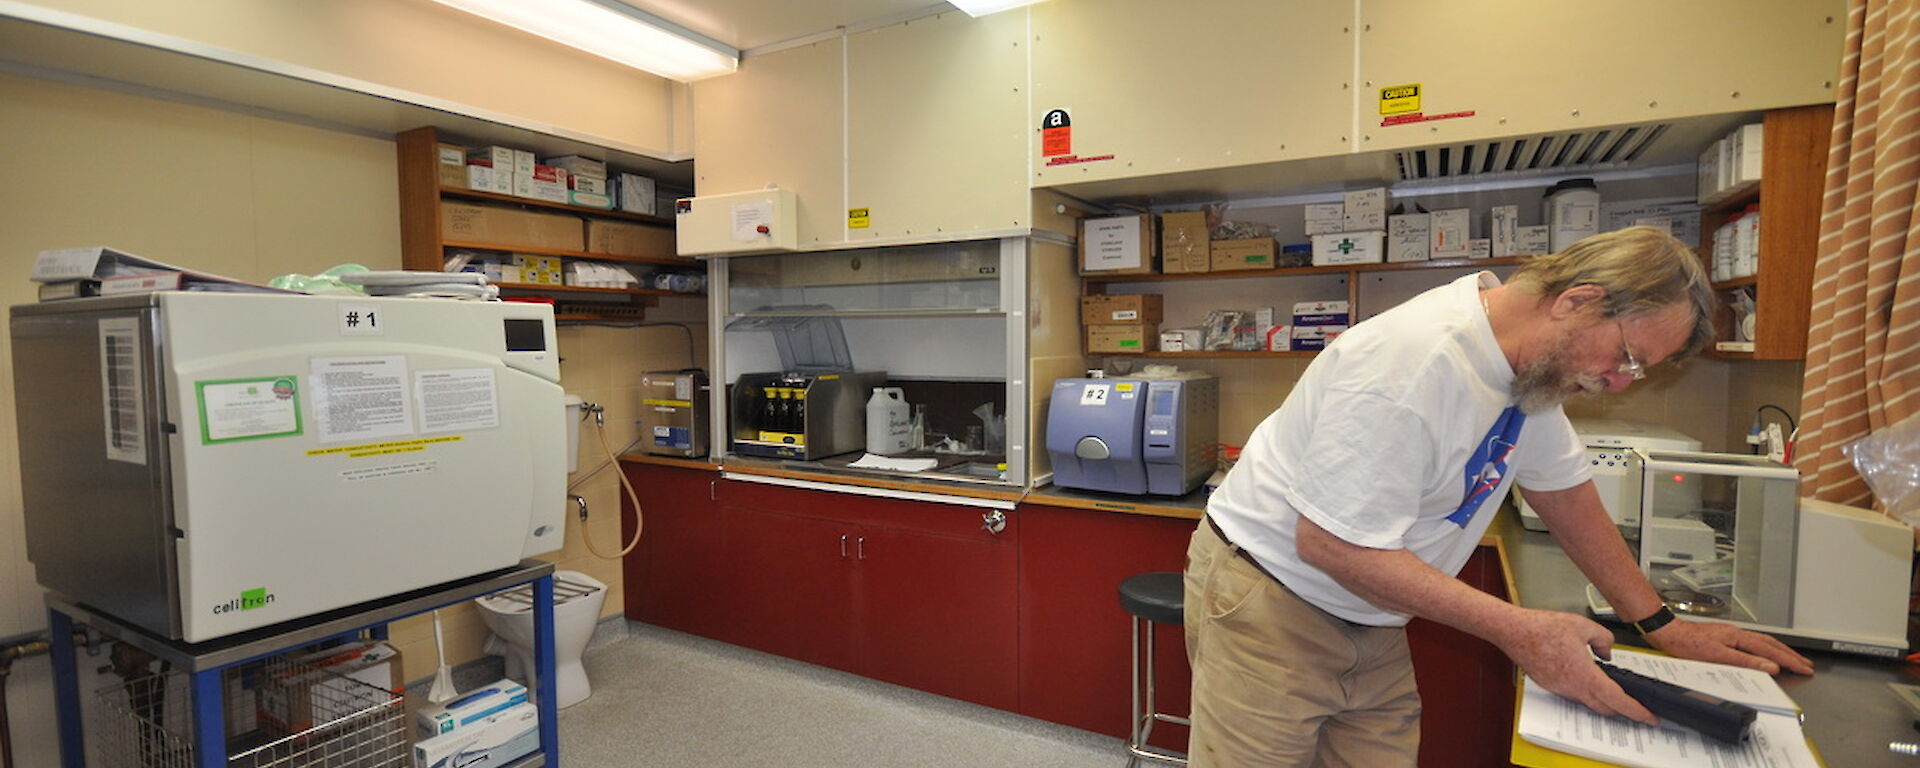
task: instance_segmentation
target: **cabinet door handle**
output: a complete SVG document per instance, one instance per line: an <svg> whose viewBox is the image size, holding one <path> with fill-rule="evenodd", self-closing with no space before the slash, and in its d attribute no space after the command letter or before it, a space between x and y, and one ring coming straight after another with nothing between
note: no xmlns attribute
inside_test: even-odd
<svg viewBox="0 0 1920 768"><path fill-rule="evenodd" d="M992 534L997 534L1003 531L1007 522L1007 517L1002 510L993 510L982 515L983 523L982 528Z"/></svg>
<svg viewBox="0 0 1920 768"><path fill-rule="evenodd" d="M709 501L717 501L717 479L715 479L710 481L709 486Z"/></svg>
<svg viewBox="0 0 1920 768"><path fill-rule="evenodd" d="M864 536L857 539L857 547L858 559L865 560L866 558L864 551L864 546L865 538Z"/></svg>
<svg viewBox="0 0 1920 768"><path fill-rule="evenodd" d="M846 558L848 554L847 549L847 544L849 539L849 535L842 535L840 538L840 555L842 558Z"/></svg>

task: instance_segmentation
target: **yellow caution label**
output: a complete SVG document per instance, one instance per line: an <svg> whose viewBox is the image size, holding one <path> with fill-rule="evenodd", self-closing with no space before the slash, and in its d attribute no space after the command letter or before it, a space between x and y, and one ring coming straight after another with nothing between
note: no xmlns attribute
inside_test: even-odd
<svg viewBox="0 0 1920 768"><path fill-rule="evenodd" d="M805 436L802 434L770 431L763 430L758 433L760 442L799 445L805 445Z"/></svg>
<svg viewBox="0 0 1920 768"><path fill-rule="evenodd" d="M1385 87L1380 89L1379 107L1381 115L1385 116L1421 112L1420 97L1421 85L1416 83Z"/></svg>
<svg viewBox="0 0 1920 768"><path fill-rule="evenodd" d="M343 455L349 458L357 458L423 451L432 444L460 441L464 437L457 435L399 441L394 441L308 450L305 455L312 456Z"/></svg>
<svg viewBox="0 0 1920 768"><path fill-rule="evenodd" d="M1135 389L1135 385L1131 383L1117 383L1115 386L1116 391L1121 392L1130 392Z"/></svg>
<svg viewBox="0 0 1920 768"><path fill-rule="evenodd" d="M848 211L848 218L847 227L850 229L861 229L870 227L870 208L850 208Z"/></svg>
<svg viewBox="0 0 1920 768"><path fill-rule="evenodd" d="M644 405L653 406L686 407L691 407L691 402L686 400L658 399L647 398L642 400Z"/></svg>

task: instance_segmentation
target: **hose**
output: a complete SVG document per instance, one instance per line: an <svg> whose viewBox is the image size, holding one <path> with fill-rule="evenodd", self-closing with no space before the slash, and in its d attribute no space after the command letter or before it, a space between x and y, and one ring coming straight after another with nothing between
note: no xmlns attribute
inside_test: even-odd
<svg viewBox="0 0 1920 768"><path fill-rule="evenodd" d="M45 653L52 649L49 640L44 636L0 647L0 768L14 768L14 763L7 698L8 683L12 664L15 660ZM72 637L76 645L85 646L90 642L85 633L76 631Z"/></svg>
<svg viewBox="0 0 1920 768"><path fill-rule="evenodd" d="M593 555L602 559L617 560L632 552L640 541L643 524L643 518L636 491L624 472L618 472L617 477L634 512L634 531L631 539L617 553L611 554L604 553L594 544L585 524L587 517L587 507L584 498L574 497L579 509L579 532L582 540ZM595 420L595 435L609 464L618 462L606 438L604 408L593 405Z"/></svg>

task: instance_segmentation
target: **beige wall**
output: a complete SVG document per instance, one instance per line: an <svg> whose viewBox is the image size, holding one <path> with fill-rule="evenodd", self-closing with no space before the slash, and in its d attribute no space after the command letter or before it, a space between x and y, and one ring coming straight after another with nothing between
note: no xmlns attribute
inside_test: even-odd
<svg viewBox="0 0 1920 768"><path fill-rule="evenodd" d="M525 123L665 152L686 152L691 141L676 132L676 86L668 81L427 0L327 0L323 2L259 2L255 0L172 0L166 3L131 0L43 0L32 4L47 11L78 15L90 21L127 27L134 33L166 36L190 44L404 91L476 110L516 118Z"/></svg>

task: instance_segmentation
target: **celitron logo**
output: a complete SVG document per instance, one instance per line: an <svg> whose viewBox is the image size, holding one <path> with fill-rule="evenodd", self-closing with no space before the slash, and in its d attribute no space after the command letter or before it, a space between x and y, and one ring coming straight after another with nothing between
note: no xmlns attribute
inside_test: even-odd
<svg viewBox="0 0 1920 768"><path fill-rule="evenodd" d="M223 614L238 611L247 611L255 609L271 604L274 600L274 595L262 587L243 591L238 598L213 607L213 614Z"/></svg>

